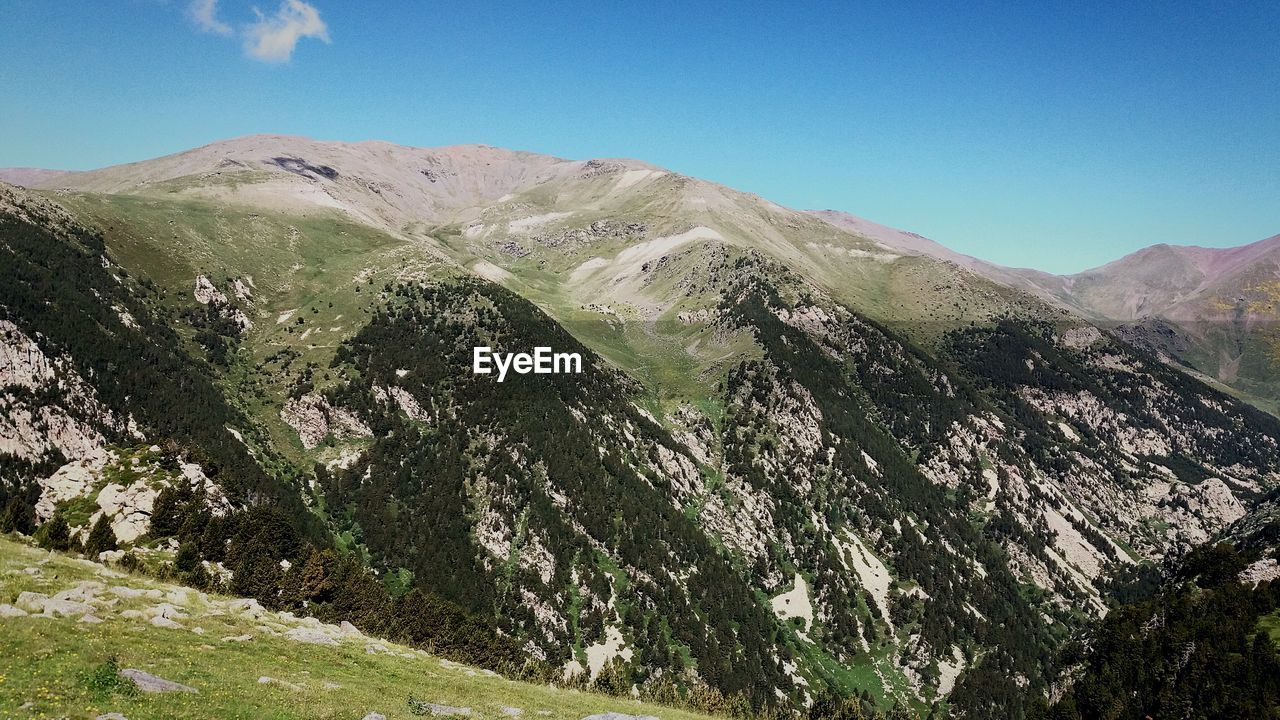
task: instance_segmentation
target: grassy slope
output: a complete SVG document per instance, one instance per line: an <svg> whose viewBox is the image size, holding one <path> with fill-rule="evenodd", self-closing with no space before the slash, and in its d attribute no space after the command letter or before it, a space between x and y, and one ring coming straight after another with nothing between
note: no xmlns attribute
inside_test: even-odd
<svg viewBox="0 0 1280 720"><path fill-rule="evenodd" d="M51 717L92 718L103 712L119 712L133 720L158 718L360 718L373 710L393 719L410 717L408 698L474 709L476 718L503 718L502 706L524 708L526 717L577 718L610 710L632 714L656 714L667 720L695 719L704 716L638 702L505 680L387 643L382 645L409 656L367 653L368 638L344 639L339 646L309 645L263 634L258 625L288 626L289 620L269 612L264 620L251 620L225 610L223 597L203 602L192 592L184 629L166 629L118 616L124 609L146 609L162 600L130 599L94 611L103 624L80 624L73 618L52 619L29 617L0 619L0 717ZM140 576L114 575L115 571L83 560L48 553L0 537L0 602L12 603L23 590L53 594L86 580L168 592L178 588ZM199 694L94 694L83 677L114 655L122 667L136 668L200 689ZM222 642L221 637L254 634L249 642ZM258 683L263 675L297 687ZM39 575L23 572L34 567Z"/></svg>

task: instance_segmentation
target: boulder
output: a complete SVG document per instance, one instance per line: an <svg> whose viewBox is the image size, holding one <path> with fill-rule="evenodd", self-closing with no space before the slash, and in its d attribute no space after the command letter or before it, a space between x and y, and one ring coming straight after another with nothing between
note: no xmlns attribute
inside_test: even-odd
<svg viewBox="0 0 1280 720"><path fill-rule="evenodd" d="M361 720L387 720L385 715L378 713L374 712L370 712Z"/></svg>
<svg viewBox="0 0 1280 720"><path fill-rule="evenodd" d="M101 619L91 614L86 614L81 616L77 622L87 624L99 624L103 622Z"/></svg>
<svg viewBox="0 0 1280 720"><path fill-rule="evenodd" d="M45 615L62 616L80 616L89 614L93 611L93 607L87 603L53 598L51 598L45 601L43 610Z"/></svg>
<svg viewBox="0 0 1280 720"><path fill-rule="evenodd" d="M50 599L46 594L25 591L20 593L15 602L17 607L30 613L38 613L43 612L45 602Z"/></svg>
<svg viewBox="0 0 1280 720"><path fill-rule="evenodd" d="M183 629L182 625L168 618L158 615L150 619L150 624L157 627L172 629Z"/></svg>
<svg viewBox="0 0 1280 720"><path fill-rule="evenodd" d="M148 610L152 616L170 619L182 619L187 617L183 609L169 603L161 603Z"/></svg>
<svg viewBox="0 0 1280 720"><path fill-rule="evenodd" d="M656 717L647 715L643 716L637 716L623 713L613 712L607 712L588 716L582 720L660 720Z"/></svg>
<svg viewBox="0 0 1280 720"><path fill-rule="evenodd" d="M0 604L0 617L9 618L27 616L28 612L8 604Z"/></svg>
<svg viewBox="0 0 1280 720"><path fill-rule="evenodd" d="M285 633L285 637L295 641L309 644L332 645L337 645L339 641L324 632L315 629L307 628L295 628Z"/></svg>
<svg viewBox="0 0 1280 720"><path fill-rule="evenodd" d="M129 668L119 670L119 676L131 681L142 691L149 693L160 693L179 692L198 693L197 689L161 678L141 670Z"/></svg>

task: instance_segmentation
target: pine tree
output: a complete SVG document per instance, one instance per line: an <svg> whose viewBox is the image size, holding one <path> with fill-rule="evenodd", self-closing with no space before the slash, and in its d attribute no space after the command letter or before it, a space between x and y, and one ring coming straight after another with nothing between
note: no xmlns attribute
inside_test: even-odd
<svg viewBox="0 0 1280 720"><path fill-rule="evenodd" d="M32 517L34 513L32 508L19 497L10 497L2 513L0 513L0 533L6 533L17 532L25 534L30 534L34 528Z"/></svg>
<svg viewBox="0 0 1280 720"><path fill-rule="evenodd" d="M58 551L68 551L72 545L69 526L61 513L56 513L53 517L40 527L36 536L36 540L40 547Z"/></svg>
<svg viewBox="0 0 1280 720"><path fill-rule="evenodd" d="M92 559L96 559L100 553L107 551L114 551L118 549L117 538L105 514L101 514L94 524L84 546L84 553Z"/></svg>

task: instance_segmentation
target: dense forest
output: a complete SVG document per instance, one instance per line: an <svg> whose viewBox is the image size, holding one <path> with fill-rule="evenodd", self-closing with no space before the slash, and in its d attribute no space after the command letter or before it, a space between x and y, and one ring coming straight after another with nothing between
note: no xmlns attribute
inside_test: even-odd
<svg viewBox="0 0 1280 720"><path fill-rule="evenodd" d="M1068 652L1064 661L1080 665L1071 686L1046 716L1055 720L1097 718L1144 720L1148 718L1280 718L1280 657L1276 648L1276 632L1280 627L1280 582L1241 582L1240 573L1261 555L1258 550L1242 551L1227 542L1202 546L1189 553L1163 588L1148 597L1126 603L1113 610L1081 645Z"/></svg>

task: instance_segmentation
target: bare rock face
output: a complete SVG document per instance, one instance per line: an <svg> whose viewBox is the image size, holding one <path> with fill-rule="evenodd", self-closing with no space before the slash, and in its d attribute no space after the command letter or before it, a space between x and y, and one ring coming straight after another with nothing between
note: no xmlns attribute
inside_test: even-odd
<svg viewBox="0 0 1280 720"><path fill-rule="evenodd" d="M195 299L202 304L226 305L228 301L227 296L217 288L207 276L203 275L199 275L196 280L194 292Z"/></svg>
<svg viewBox="0 0 1280 720"><path fill-rule="evenodd" d="M305 449L315 449L331 432L336 438L365 437L372 435L370 429L351 412L341 408L336 408L329 404L326 398L316 393L310 393L299 398L288 401L281 410L281 419L297 431Z"/></svg>
<svg viewBox="0 0 1280 720"><path fill-rule="evenodd" d="M238 325L241 331L253 328L253 323L243 311L232 304L227 294L217 288L209 277L200 274L196 279L196 283L193 293L196 301L215 309L223 316L232 320ZM238 299L247 302L251 296L251 290L237 279L233 284L235 294Z"/></svg>
<svg viewBox="0 0 1280 720"><path fill-rule="evenodd" d="M158 677L149 673L136 669L126 668L119 671L119 676L131 681L143 692L152 693L167 693L176 692L199 693L197 689Z"/></svg>
<svg viewBox="0 0 1280 720"><path fill-rule="evenodd" d="M56 448L68 459L86 458L104 446L105 440L99 428L104 426L128 431L128 424L101 405L94 389L79 376L68 357L50 357L35 340L9 321L0 319L0 390L0 426L0 452L35 461ZM21 388L34 392L50 392L61 399L57 402L34 404L22 396L11 394L6 388Z"/></svg>
<svg viewBox="0 0 1280 720"><path fill-rule="evenodd" d="M118 540L127 543L133 542L147 531L152 510L159 491L145 483L136 483L128 487L113 483L106 486L98 493L97 501L102 513L111 518L112 528Z"/></svg>
<svg viewBox="0 0 1280 720"><path fill-rule="evenodd" d="M66 464L41 483L44 491L36 506L37 515L42 519L51 518L59 503L83 497L94 497L99 509L90 518L90 526L101 516L107 517L118 540L125 543L132 543L147 532L155 502L162 488L170 484L185 482L195 489L202 489L209 500L214 513L221 515L230 507L221 489L208 478L197 463L181 463L178 477L170 470L163 470L158 464L97 448L81 459ZM127 466L137 478L127 486L117 483L102 484L105 473L113 466Z"/></svg>
<svg viewBox="0 0 1280 720"><path fill-rule="evenodd" d="M88 493L111 457L108 452L100 448L93 448L81 459L65 464L47 479L41 482L43 492L36 506L37 516L42 520L52 517L58 503L82 497Z"/></svg>

